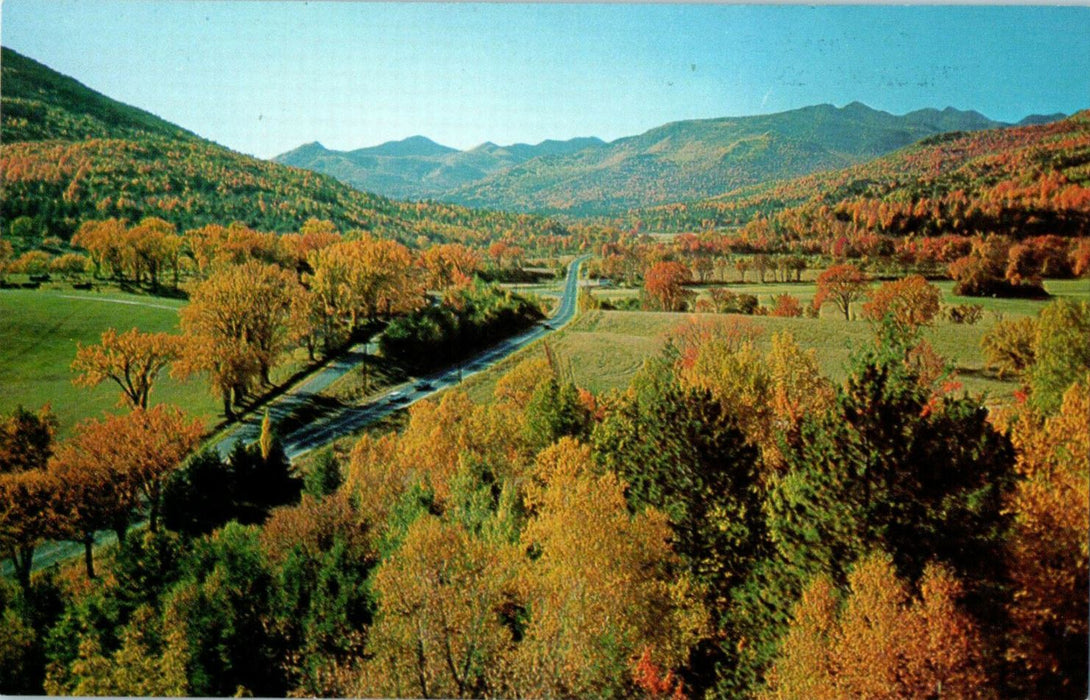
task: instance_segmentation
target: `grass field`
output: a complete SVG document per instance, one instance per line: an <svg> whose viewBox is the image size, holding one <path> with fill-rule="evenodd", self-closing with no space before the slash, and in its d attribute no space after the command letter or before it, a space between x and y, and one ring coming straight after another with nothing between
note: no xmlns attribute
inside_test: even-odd
<svg viewBox="0 0 1090 700"><path fill-rule="evenodd" d="M594 311L582 315L548 341L577 384L596 392L625 387L645 359L659 350L670 333L680 325L706 315L698 314L614 311ZM1009 400L1018 386L1016 382L999 380L984 371L984 361L980 351L980 339L1001 318L1036 315L1048 302L1027 300L983 299L952 296L951 282L940 282L945 304L976 303L986 308L983 319L975 325L958 325L940 319L925 334L937 351L954 364L966 391L974 395L986 395L989 401ZM843 380L851 352L871 340L871 324L861 320L847 321L830 305L825 308L820 319L736 316L763 329L758 344L766 350L773 334L789 330L803 347L816 349L822 371L834 380ZM507 360L499 366L467 380L464 386L474 400L481 402L488 400L499 377L517 362L529 356L541 356L544 351L540 342ZM731 285L730 290L757 294L763 305L769 306L771 295L788 292L808 305L815 288L809 284L778 283L774 284ZM1090 301L1090 283L1085 280L1047 281L1046 288L1056 297Z"/></svg>
<svg viewBox="0 0 1090 700"><path fill-rule="evenodd" d="M58 418L60 437L68 436L77 421L119 410L117 402L120 390L113 382L106 382L92 389L73 386L75 374L69 369L79 342L86 345L99 342L102 331L110 327L123 331L135 327L146 332L176 332L178 328L178 310L185 301L127 294L114 290L98 292L43 290L0 290L0 413L10 413L18 404L35 411L47 401ZM195 377L186 382L174 381L164 371L149 397L152 404L169 403L201 417L209 428L222 418L221 403L211 394L204 378ZM305 359L301 351L272 372L274 384L284 380L302 367Z"/></svg>
<svg viewBox="0 0 1090 700"><path fill-rule="evenodd" d="M114 291L100 294L39 290L2 290L0 294L0 413L7 413L19 405L35 410L48 401L60 422L60 435L67 435L78 420L117 410L118 387L111 382L91 389L75 387L71 382L75 375L69 368L76 351L76 343L91 344L98 342L102 332L110 326L125 331L135 326L145 332L176 331L178 323L177 309L185 303L177 300L130 295ZM184 407L188 412L205 417L211 423L219 406L203 381L177 382L164 376L152 391L151 403L166 402Z"/></svg>

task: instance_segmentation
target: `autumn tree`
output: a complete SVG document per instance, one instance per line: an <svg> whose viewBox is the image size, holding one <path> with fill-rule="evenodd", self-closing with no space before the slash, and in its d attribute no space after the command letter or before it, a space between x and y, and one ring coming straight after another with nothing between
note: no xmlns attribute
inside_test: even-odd
<svg viewBox="0 0 1090 700"><path fill-rule="evenodd" d="M904 580L898 577L888 554L873 554L857 562L848 578L850 593L841 599L828 577L818 576L809 586L796 607L778 659L769 676L765 698L833 698L852 697L885 698L923 697L948 693L957 697L986 697L990 695L982 664L979 630L958 604L962 591L959 583L947 568L929 566L921 578L919 596L914 598Z"/></svg>
<svg viewBox="0 0 1090 700"><path fill-rule="evenodd" d="M10 242L0 237L0 282L4 281L9 266L14 256L14 248Z"/></svg>
<svg viewBox="0 0 1090 700"><path fill-rule="evenodd" d="M645 288L656 309L664 311L680 311L684 309L686 294L684 285L690 281L690 271L686 266L678 262L662 261L654 264L645 274Z"/></svg>
<svg viewBox="0 0 1090 700"><path fill-rule="evenodd" d="M57 422L47 403L36 415L19 406L10 415L0 418L0 519L0 546L11 559L17 578L25 591L29 586L34 551L38 544L57 535L61 530L61 515L65 510L57 480L45 469L53 451Z"/></svg>
<svg viewBox="0 0 1090 700"><path fill-rule="evenodd" d="M223 397L225 414L229 419L235 417L231 406L240 402L257 380L268 385L270 371L286 344L293 291L297 283L293 275L276 266L253 262L223 269L198 286L192 293L189 304L181 310L181 324L187 343L176 369L183 377L195 371L208 371L215 391Z"/></svg>
<svg viewBox="0 0 1090 700"><path fill-rule="evenodd" d="M342 329L346 338L359 329L363 321L410 311L420 307L424 299L423 291L409 250L397 242L364 235L360 238L334 244L310 253L307 260L314 272L306 281L312 292L318 296L325 311Z"/></svg>
<svg viewBox="0 0 1090 700"><path fill-rule="evenodd" d="M1090 303L1061 299L1051 303L1041 311L1038 318L1033 347L1034 360L1027 373L1031 392L1030 400L1037 409L1046 414L1055 412L1060 406L1063 395L1071 384L1081 379L1090 368L1090 344L1086 340L1090 335Z"/></svg>
<svg viewBox="0 0 1090 700"><path fill-rule="evenodd" d="M1015 590L1009 613L1014 623L1008 657L1016 665L1018 692L1037 697L1081 696L1087 692L1088 608L1085 584L1090 573L1090 509L1090 425L1086 422L1090 411L1090 373L1066 392L1058 413L1045 419L1032 411L1023 411L1014 424L1011 437L1017 450L1017 468L1021 477L1008 505L1014 515L1014 527L1008 546L1011 574Z"/></svg>
<svg viewBox="0 0 1090 700"><path fill-rule="evenodd" d="M94 266L95 276L100 276L107 271L116 278L122 277L124 273L123 262L123 253L126 228L124 222L116 219L110 219L102 221L84 221L71 240L72 245L87 250Z"/></svg>
<svg viewBox="0 0 1090 700"><path fill-rule="evenodd" d="M134 509L142 500L149 507L149 529L157 530L161 494L165 479L197 445L203 433L203 428L199 420L189 418L179 410L162 405L147 410L136 408L127 414L86 421L78 426L75 435L65 443L63 455L57 455L63 466L57 474L70 476L69 482L78 493L86 493L89 500L87 513L118 512L114 509ZM105 468L113 473L104 495L99 470ZM119 541L123 541L127 521L113 520L111 524L118 528ZM92 497L114 502L103 510L97 503L92 510L90 501ZM104 524L107 519L88 516L84 527ZM79 488L80 484L86 484L86 491Z"/></svg>
<svg viewBox="0 0 1090 700"><path fill-rule="evenodd" d="M509 654L514 643L512 631L504 616L504 607L514 592L515 548L492 545L473 537L462 525L445 523L433 516L423 516L410 526L400 547L376 570L374 584L379 609L368 643L369 660L354 694L365 696L482 697L502 694L503 657Z"/></svg>
<svg viewBox="0 0 1090 700"><path fill-rule="evenodd" d="M226 227L218 224L210 224L200 228L186 231L184 238L184 248L196 264L199 276L205 277L222 268L234 265L242 265L248 262L258 261L270 264L281 262L282 257L278 235L273 233L264 233L253 230L244 224L236 221Z"/></svg>
<svg viewBox="0 0 1090 700"><path fill-rule="evenodd" d="M103 648L102 640L94 634L87 635L79 643L78 656L68 668L51 667L45 682L46 693L62 695L163 696L185 696L188 692L187 665L189 658L184 625L181 621L171 626L164 626L150 606L145 605L136 610L131 621L120 629L120 647L111 652Z"/></svg>
<svg viewBox="0 0 1090 700"><path fill-rule="evenodd" d="M281 235L278 242L285 263L291 266L300 276L305 272L312 272L307 261L311 252L327 247L342 240L341 236L332 222L311 218L306 221L298 233L290 233Z"/></svg>
<svg viewBox="0 0 1090 700"><path fill-rule="evenodd" d="M50 272L54 274L59 274L65 279L71 281L78 280L87 272L89 260L86 256L75 253L67 253L54 258L50 263Z"/></svg>
<svg viewBox="0 0 1090 700"><path fill-rule="evenodd" d="M95 533L100 530L112 529L121 535L126 531L130 517L137 504L133 500L133 493L110 464L87 458L81 451L82 440L78 439L62 444L48 466L50 473L56 480L58 491L65 506L65 514L57 535L83 545L85 570L88 578L95 578L93 551Z"/></svg>
<svg viewBox="0 0 1090 700"><path fill-rule="evenodd" d="M172 263L176 265L181 248L181 240L172 224L158 217L146 217L126 232L125 239L132 264L135 279L139 283L144 272L148 275L149 282L152 288L158 288L161 270Z"/></svg>
<svg viewBox="0 0 1090 700"><path fill-rule="evenodd" d="M420 261L427 274L427 288L441 290L453 284L466 284L482 266L481 256L477 251L455 242L430 246L420 254Z"/></svg>
<svg viewBox="0 0 1090 700"><path fill-rule="evenodd" d="M597 695L618 694L626 688L631 660L647 648L667 668L677 667L704 629L704 611L691 600L691 585L687 576L670 576L668 566L673 557L668 544L668 526L662 513L649 508L633 516L625 503L623 483L611 471L595 472L589 449L566 437L539 455L532 485L527 490L526 505L534 515L523 532L521 545L537 553L527 570L524 584L531 614L513 664L517 674L507 694L520 696Z"/></svg>
<svg viewBox="0 0 1090 700"><path fill-rule="evenodd" d="M863 298L868 290L869 283L865 274L853 265L847 264L833 266L822 272L817 279L817 290L812 303L813 307L819 310L828 301L832 301L844 315L845 320L850 320L850 310L851 304Z"/></svg>
<svg viewBox="0 0 1090 700"><path fill-rule="evenodd" d="M1003 534L1009 517L1004 513L1004 499L1012 486L1014 455L1009 441L989 422L986 410L968 398L934 397L905 363L902 349L881 347L855 358L847 384L839 391L832 411L804 418L797 444L784 452L785 470L775 477L765 504L769 537L776 549L753 594L762 600L795 601L805 582L822 571L843 582L846 564L878 546L892 556L899 572L915 581L931 560L949 567L967 587L966 605L976 620L990 620L1001 614L1004 593L1001 587ZM778 614L763 603L738 613L753 616L744 627L754 639L755 665L779 630Z"/></svg>
<svg viewBox="0 0 1090 700"><path fill-rule="evenodd" d="M41 250L32 250L24 253L11 264L12 270L29 275L44 275L48 273L53 259L49 253Z"/></svg>
<svg viewBox="0 0 1090 700"><path fill-rule="evenodd" d="M180 337L165 333L141 333L135 328L120 334L112 327L103 332L99 345L83 346L77 343L77 353L71 369L80 374L73 382L79 386L93 387L108 379L117 384L122 390L122 400L127 402L130 407L146 409L151 390L160 372L170 363L179 357L182 347Z"/></svg>
<svg viewBox="0 0 1090 700"><path fill-rule="evenodd" d="M869 292L869 299L863 306L863 317L875 322L884 321L890 323L905 337L913 336L919 328L929 325L940 310L941 290L919 275L912 275L898 280L884 283Z"/></svg>
<svg viewBox="0 0 1090 700"><path fill-rule="evenodd" d="M801 305L797 298L789 294L785 293L776 296L774 299L774 304L768 314L774 317L800 317L804 313Z"/></svg>
<svg viewBox="0 0 1090 700"><path fill-rule="evenodd" d="M1036 336L1037 322L1032 316L1014 319L1002 319L986 332L981 340L981 348L988 368L995 370L1001 379L1008 374L1019 375L1032 365L1034 358L1034 341Z"/></svg>
<svg viewBox="0 0 1090 700"><path fill-rule="evenodd" d="M60 493L55 478L44 470L33 469L28 471L0 474L0 546L12 562L16 577L24 591L29 590L34 551L43 541L54 538L62 531L60 523L64 508L59 499Z"/></svg>

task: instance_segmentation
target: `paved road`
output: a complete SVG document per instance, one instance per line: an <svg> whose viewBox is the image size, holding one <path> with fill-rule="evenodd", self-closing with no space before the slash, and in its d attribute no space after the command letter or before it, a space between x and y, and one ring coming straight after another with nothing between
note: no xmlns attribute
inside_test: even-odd
<svg viewBox="0 0 1090 700"><path fill-rule="evenodd" d="M547 321L499 343L460 363L417 380L396 386L365 405L347 407L306 425L283 438L286 454L292 459L358 430L394 412L444 389L457 384L466 377L486 370L513 353L568 323L575 316L579 275L582 265L589 256L582 256L573 261L569 267L560 305ZM257 438L259 427L256 422L246 439L253 440ZM270 409L270 414L275 420L277 415Z"/></svg>
<svg viewBox="0 0 1090 700"><path fill-rule="evenodd" d="M581 256L570 264L559 307L546 322L505 340L456 365L417 380L393 387L369 403L359 406L340 407L282 437L286 453L292 459L358 430L441 390L459 383L462 379L487 369L511 354L568 323L574 316L577 306L578 279L582 265L589 256ZM285 419L298 409L311 405L318 400L318 394L338 379L354 369L363 361L369 348L362 343L351 347L348 351L310 375L269 404L269 412L274 424ZM35 571L83 554L83 545L73 542L48 542L36 549L34 560ZM251 442L259 438L261 417L251 417L233 427L215 446L220 454L226 456L237 441ZM96 545L116 540L112 532L96 532ZM7 576L12 570L10 561L5 560L0 563L0 573Z"/></svg>
<svg viewBox="0 0 1090 700"><path fill-rule="evenodd" d="M577 307L578 278L582 265L589 256L582 256L573 261L569 267L560 305L549 320L518 335L507 339L458 364L419 379L393 387L365 405L338 407L286 435L281 436L288 457L292 459L358 430L392 413L457 383L468 376L486 370L504 358L567 323L573 318ZM366 356L366 347L362 343L356 345L269 404L268 409L274 425L284 421L298 410L320 403L318 395L335 381L359 366ZM262 416L255 415L238 424L215 445L220 454L226 456L237 441L252 442L259 437Z"/></svg>

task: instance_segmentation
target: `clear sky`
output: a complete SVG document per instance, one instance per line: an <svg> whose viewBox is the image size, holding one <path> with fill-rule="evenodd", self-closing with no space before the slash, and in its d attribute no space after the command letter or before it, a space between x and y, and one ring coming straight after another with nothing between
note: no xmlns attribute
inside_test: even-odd
<svg viewBox="0 0 1090 700"><path fill-rule="evenodd" d="M502 144L590 136L612 140L676 120L770 113L814 104L860 102L897 114L925 107L975 109L994 119L1014 122L1031 113L1071 112L1090 107L1090 7L958 7L497 4L450 4L315 2L4 0L0 10L0 42L116 99L145 109L232 149L267 158L316 139L329 148L351 149L418 134L461 149L489 140Z"/></svg>

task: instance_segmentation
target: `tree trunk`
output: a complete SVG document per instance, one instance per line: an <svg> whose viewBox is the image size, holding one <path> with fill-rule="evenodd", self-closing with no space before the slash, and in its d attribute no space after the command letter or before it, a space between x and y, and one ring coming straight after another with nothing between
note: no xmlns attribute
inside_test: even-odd
<svg viewBox="0 0 1090 700"><path fill-rule="evenodd" d="M28 591L30 587L30 576L32 567L34 546L23 546L19 547L13 546L11 549L11 558L16 570L17 579L24 592Z"/></svg>
<svg viewBox="0 0 1090 700"><path fill-rule="evenodd" d="M231 404L231 390L228 389L223 392L223 403L225 418L229 421L234 421L236 417Z"/></svg>
<svg viewBox="0 0 1090 700"><path fill-rule="evenodd" d="M94 569L93 556L94 534L93 531L85 533L83 542L84 546L84 556L86 571L88 578L92 579L96 578Z"/></svg>
<svg viewBox="0 0 1090 700"><path fill-rule="evenodd" d="M159 510L159 498L157 493L154 497L149 497L150 506L149 511L149 531L153 533L158 532Z"/></svg>
<svg viewBox="0 0 1090 700"><path fill-rule="evenodd" d="M114 519L113 528L118 540L118 544L119 548L123 547L126 541L128 526L128 520L126 516L119 516Z"/></svg>

